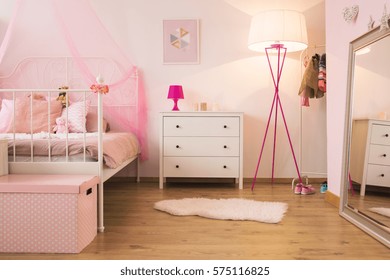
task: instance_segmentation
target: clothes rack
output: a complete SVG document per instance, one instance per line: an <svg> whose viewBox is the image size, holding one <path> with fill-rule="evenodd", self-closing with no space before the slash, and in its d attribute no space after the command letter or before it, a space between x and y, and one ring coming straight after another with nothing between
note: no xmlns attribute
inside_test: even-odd
<svg viewBox="0 0 390 280"><path fill-rule="evenodd" d="M303 121L301 101L299 103L299 141L298 158L298 162L299 168L301 171L302 178L306 179L306 184L308 184L310 174L311 175L322 176L327 177L327 173L325 172L309 171L305 171L302 167L302 157L303 157L302 153L303 149L302 146L302 142L303 136L302 138L303 130ZM303 74L303 62L304 54L307 54L308 50L308 49L312 49L315 54L317 49L325 49L327 45L323 44L325 45L316 45L310 46L301 52L300 57L300 63L301 70L300 72L302 78ZM292 183L293 187L296 179L293 179ZM326 98L326 95L323 97Z"/></svg>

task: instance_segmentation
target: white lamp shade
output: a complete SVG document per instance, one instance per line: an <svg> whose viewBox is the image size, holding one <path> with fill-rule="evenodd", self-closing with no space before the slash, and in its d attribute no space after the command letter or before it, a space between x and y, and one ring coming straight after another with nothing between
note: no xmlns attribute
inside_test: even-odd
<svg viewBox="0 0 390 280"><path fill-rule="evenodd" d="M265 48L270 47L274 44L282 44L287 48L287 52L293 52L305 49L308 43L307 37L306 22L304 15L296 11L288 10L272 10L261 12L253 17L251 23L248 42L248 49L259 52L265 52Z"/></svg>

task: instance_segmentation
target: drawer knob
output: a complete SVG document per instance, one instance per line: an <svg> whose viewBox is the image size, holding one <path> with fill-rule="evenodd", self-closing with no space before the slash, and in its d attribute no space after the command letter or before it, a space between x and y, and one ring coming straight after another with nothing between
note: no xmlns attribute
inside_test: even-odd
<svg viewBox="0 0 390 280"><path fill-rule="evenodd" d="M379 176L383 177L386 175L382 174Z"/></svg>
<svg viewBox="0 0 390 280"><path fill-rule="evenodd" d="M228 167L225 165L222 167L225 169Z"/></svg>
<svg viewBox="0 0 390 280"><path fill-rule="evenodd" d="M176 168L179 168L179 165L176 165Z"/></svg>
<svg viewBox="0 0 390 280"><path fill-rule="evenodd" d="M388 137L389 137L389 134L386 134L383 136Z"/></svg>
<svg viewBox="0 0 390 280"><path fill-rule="evenodd" d="M384 154L381 156L385 157L388 155Z"/></svg>
<svg viewBox="0 0 390 280"><path fill-rule="evenodd" d="M222 126L225 128L227 128L227 125Z"/></svg>
<svg viewBox="0 0 390 280"><path fill-rule="evenodd" d="M178 125L176 125L176 128L180 128L180 126Z"/></svg>
<svg viewBox="0 0 390 280"><path fill-rule="evenodd" d="M222 146L225 148L223 149L227 149L227 145Z"/></svg>
<svg viewBox="0 0 390 280"><path fill-rule="evenodd" d="M180 146L178 145L176 145L176 148L180 148Z"/></svg>

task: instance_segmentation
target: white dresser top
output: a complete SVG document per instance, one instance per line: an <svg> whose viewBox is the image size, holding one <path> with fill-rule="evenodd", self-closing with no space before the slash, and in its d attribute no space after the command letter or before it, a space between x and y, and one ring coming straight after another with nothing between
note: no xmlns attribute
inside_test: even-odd
<svg viewBox="0 0 390 280"><path fill-rule="evenodd" d="M169 111L165 112L161 112L159 113L168 116L241 116L245 113L241 112L221 111Z"/></svg>

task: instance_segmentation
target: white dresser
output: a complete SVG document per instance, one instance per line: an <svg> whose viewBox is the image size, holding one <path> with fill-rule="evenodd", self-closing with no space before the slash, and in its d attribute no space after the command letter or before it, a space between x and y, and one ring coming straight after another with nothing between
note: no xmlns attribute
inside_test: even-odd
<svg viewBox="0 0 390 280"><path fill-rule="evenodd" d="M364 197L366 189L366 185L371 185L385 187L390 187L390 121L367 119L358 119L353 121L352 132L352 137L350 161L350 172L352 180L360 184L361 184L360 195Z"/></svg>
<svg viewBox="0 0 390 280"><path fill-rule="evenodd" d="M162 189L166 177L209 178L235 178L238 180L239 188L243 189L243 113L235 112L183 112L165 112L161 113L160 150L160 163L159 186Z"/></svg>

